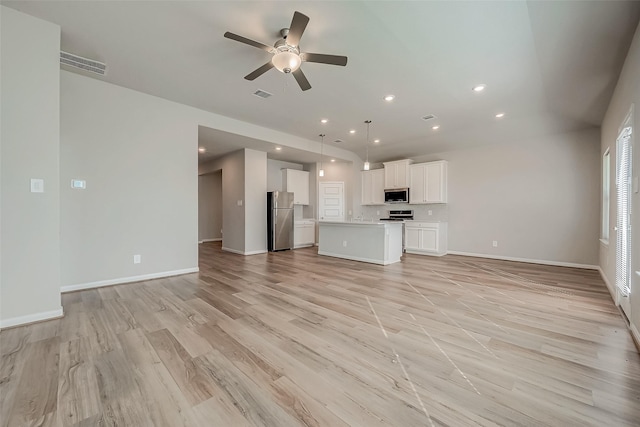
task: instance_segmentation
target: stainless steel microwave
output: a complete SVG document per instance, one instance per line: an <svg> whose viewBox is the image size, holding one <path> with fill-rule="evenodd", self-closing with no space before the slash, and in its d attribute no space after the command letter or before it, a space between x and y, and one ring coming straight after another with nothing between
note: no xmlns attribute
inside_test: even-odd
<svg viewBox="0 0 640 427"><path fill-rule="evenodd" d="M409 203L409 188L401 188L399 189L384 189L385 197L385 203L391 204L392 203Z"/></svg>

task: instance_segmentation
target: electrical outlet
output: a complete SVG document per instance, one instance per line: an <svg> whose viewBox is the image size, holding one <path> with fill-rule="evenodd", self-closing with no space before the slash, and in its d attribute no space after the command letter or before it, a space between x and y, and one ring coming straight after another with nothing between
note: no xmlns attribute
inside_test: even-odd
<svg viewBox="0 0 640 427"><path fill-rule="evenodd" d="M428 216L432 216L432 210L428 210Z"/></svg>
<svg viewBox="0 0 640 427"><path fill-rule="evenodd" d="M133 256L133 263L136 264L140 264L141 262L141 255L137 254Z"/></svg>
<svg viewBox="0 0 640 427"><path fill-rule="evenodd" d="M378 215L380 215L380 211L378 210L376 211L376 215L380 216Z"/></svg>
<svg viewBox="0 0 640 427"><path fill-rule="evenodd" d="M498 247L498 242L499 241L495 240L492 242L492 246L494 247Z"/></svg>
<svg viewBox="0 0 640 427"><path fill-rule="evenodd" d="M343 247L347 247L347 241L345 241L347 240L343 241Z"/></svg>

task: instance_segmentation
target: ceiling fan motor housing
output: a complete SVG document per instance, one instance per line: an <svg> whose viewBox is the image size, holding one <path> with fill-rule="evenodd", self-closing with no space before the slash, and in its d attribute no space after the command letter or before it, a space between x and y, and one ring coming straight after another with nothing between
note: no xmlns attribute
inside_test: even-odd
<svg viewBox="0 0 640 427"><path fill-rule="evenodd" d="M309 21L307 16L297 11L295 11L289 28L284 28L280 30L282 38L275 43L273 47L230 32L225 32L224 37L267 51L273 55L270 61L255 70L244 77L247 80L251 81L273 68L285 74L292 74L298 84L303 91L311 89L311 86L303 72L300 66L303 61L342 66L345 66L347 62L347 57L343 56L309 53L300 54L299 42Z"/></svg>

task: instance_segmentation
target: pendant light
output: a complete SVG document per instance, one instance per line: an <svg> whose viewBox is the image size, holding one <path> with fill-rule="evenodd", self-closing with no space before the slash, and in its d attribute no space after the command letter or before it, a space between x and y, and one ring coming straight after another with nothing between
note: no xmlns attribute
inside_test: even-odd
<svg viewBox="0 0 640 427"><path fill-rule="evenodd" d="M322 138L321 147L321 153L320 166L319 175L320 177L324 177L323 160L323 150L324 140L325 134L322 134L318 135Z"/></svg>
<svg viewBox="0 0 640 427"><path fill-rule="evenodd" d="M369 137L369 129L371 121L372 120L365 120L365 122L363 122L367 124L367 128L366 147L366 160L364 164L364 170L367 171L370 169L370 165L368 157Z"/></svg>

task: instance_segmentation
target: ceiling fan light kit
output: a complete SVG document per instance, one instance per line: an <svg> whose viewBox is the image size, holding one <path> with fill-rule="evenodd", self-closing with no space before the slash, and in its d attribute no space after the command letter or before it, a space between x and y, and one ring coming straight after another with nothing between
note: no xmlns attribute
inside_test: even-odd
<svg viewBox="0 0 640 427"><path fill-rule="evenodd" d="M272 61L273 64L276 69L286 74L291 73L297 70L300 66L302 61L297 51L297 48L290 48L288 47L284 50L280 51L273 56Z"/></svg>
<svg viewBox="0 0 640 427"><path fill-rule="evenodd" d="M304 91L312 88L300 67L303 62L311 62L342 66L346 66L347 61L347 57L343 56L309 53L301 53L299 47L299 41L310 19L305 15L296 11L294 13L290 28L281 30L282 39L278 40L273 47L267 45L230 32L225 32L224 37L261 49L273 54L272 60L245 76L246 80L253 80L273 68L285 74L292 74L300 87Z"/></svg>

